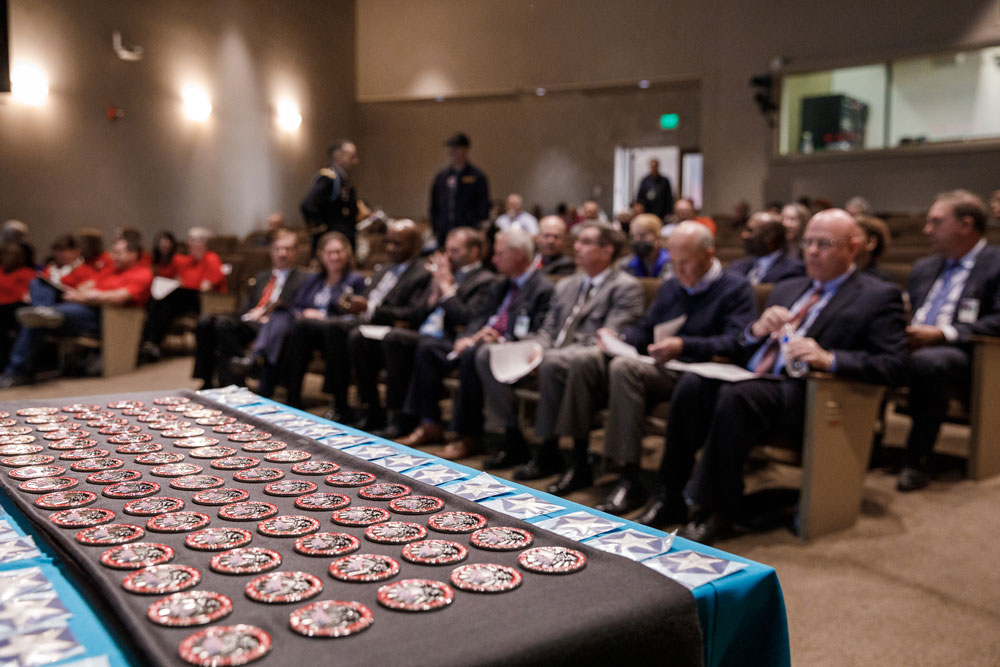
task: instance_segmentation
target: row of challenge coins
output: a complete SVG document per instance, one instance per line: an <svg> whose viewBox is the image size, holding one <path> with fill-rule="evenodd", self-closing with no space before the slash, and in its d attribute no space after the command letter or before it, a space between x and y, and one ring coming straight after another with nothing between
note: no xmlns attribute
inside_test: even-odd
<svg viewBox="0 0 1000 667"><path fill-rule="evenodd" d="M185 546L194 552L212 552L209 569L227 575L257 575L244 586L247 599L266 604L297 603L317 597L323 591L323 581L309 572L276 570L283 560L278 550L249 546L255 533L235 525L213 525L209 511L228 523L256 522L256 534L277 538L294 538L293 549L303 555L329 558L328 575L340 581L358 583L384 582L400 573L400 562L387 555L360 552L362 541L351 533L321 530L321 521L307 514L280 515L278 507L238 486L228 486L222 474L273 497L294 497L294 507L305 512L329 512L334 525L364 529L364 538L372 543L402 545L401 559L423 565L457 565L466 559L469 548L453 540L429 538L428 529L446 535L468 534L471 546L488 551L519 551L518 564L527 572L564 575L584 568L587 558L579 551L557 546L530 547L534 538L528 530L488 525L485 517L471 512L445 511L442 498L414 495L407 485L378 481L372 473L342 470L335 462L313 460L309 452L292 450L266 432L182 396L164 396L147 405L135 400L20 409L16 417L0 411L0 461L23 493L38 494L34 505L54 512L48 517L55 525L75 531L80 544L108 547L99 558L104 567L129 571L121 585L135 595L168 595L149 604L146 617L153 623L177 628L206 625L230 616L235 603L222 593L198 589L203 574L194 566L174 562L174 548L145 538L148 533L185 533ZM455 566L446 582L412 577L383 584L377 591L377 602L389 609L412 613L446 608L455 598L454 589L479 593L501 593L519 588L524 578L516 568L494 563L474 563ZM178 650L183 660L198 665L240 665L268 654L274 641L266 631L249 624L232 624L205 628L183 639ZM309 637L345 637L365 630L375 621L371 609L356 601L319 600L296 609L289 614L290 630ZM128 523L112 509L89 507L98 500L97 488L104 498L125 501L121 511L137 523ZM354 488L363 501L386 502L388 509L373 505L355 505L340 489ZM175 491L192 492L193 509L172 492L161 493L164 483ZM427 516L426 524L392 519L391 511L408 517ZM286 478L285 470L264 464L287 464L298 479ZM66 469L85 475L86 489ZM128 456L135 467L125 467Z"/></svg>

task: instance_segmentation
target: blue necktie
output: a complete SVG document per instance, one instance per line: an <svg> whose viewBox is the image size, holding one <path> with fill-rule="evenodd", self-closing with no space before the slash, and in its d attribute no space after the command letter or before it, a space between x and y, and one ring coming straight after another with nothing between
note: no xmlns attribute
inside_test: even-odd
<svg viewBox="0 0 1000 667"><path fill-rule="evenodd" d="M941 286L925 315L923 323L929 325L936 325L941 310L947 302L951 288L952 279L956 270L961 265L957 260L949 259L945 263L945 269L941 277Z"/></svg>

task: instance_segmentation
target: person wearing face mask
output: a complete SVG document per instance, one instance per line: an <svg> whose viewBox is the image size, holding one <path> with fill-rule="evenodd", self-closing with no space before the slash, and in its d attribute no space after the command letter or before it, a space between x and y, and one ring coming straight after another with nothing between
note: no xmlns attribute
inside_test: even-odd
<svg viewBox="0 0 1000 667"><path fill-rule="evenodd" d="M636 277L667 279L672 275L672 267L668 250L660 246L662 222L655 214L644 213L637 216L632 220L629 230L629 236L633 254L622 259L620 265L623 270Z"/></svg>
<svg viewBox="0 0 1000 667"><path fill-rule="evenodd" d="M727 272L746 277L751 284L774 283L787 278L801 276L805 271L803 263L788 254L786 247L786 230L779 216L768 212L758 212L751 216L741 234L745 251L749 256L731 263L727 268Z"/></svg>

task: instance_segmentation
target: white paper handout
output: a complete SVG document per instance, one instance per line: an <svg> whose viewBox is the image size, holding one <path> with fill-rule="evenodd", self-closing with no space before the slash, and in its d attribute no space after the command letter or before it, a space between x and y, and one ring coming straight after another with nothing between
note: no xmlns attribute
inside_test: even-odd
<svg viewBox="0 0 1000 667"><path fill-rule="evenodd" d="M391 330L391 327L386 325L359 325L359 331L363 337L372 340L380 341L384 339Z"/></svg>
<svg viewBox="0 0 1000 667"><path fill-rule="evenodd" d="M153 279L151 287L151 295L154 300L161 300L177 289L181 284L179 280L158 276Z"/></svg>
<svg viewBox="0 0 1000 667"><path fill-rule="evenodd" d="M490 346L490 368L495 379L502 383L511 384L526 376L541 364L543 356L543 349L540 344L530 341L522 341Z"/></svg>
<svg viewBox="0 0 1000 667"><path fill-rule="evenodd" d="M628 358L636 359L645 363L655 364L655 360L651 357L638 354L636 348L621 340L613 335L603 331L600 334L600 339L606 351L613 356L620 356Z"/></svg>
<svg viewBox="0 0 1000 667"><path fill-rule="evenodd" d="M733 364L712 362L688 363L675 360L666 362L666 368L682 372L690 372L703 377L730 382L737 382L754 379L779 379L778 375L755 373L744 368Z"/></svg>
<svg viewBox="0 0 1000 667"><path fill-rule="evenodd" d="M686 321L686 315L683 314L675 318L660 323L654 326L653 332L654 338L654 342L658 343L669 337L676 335L678 331L682 328Z"/></svg>

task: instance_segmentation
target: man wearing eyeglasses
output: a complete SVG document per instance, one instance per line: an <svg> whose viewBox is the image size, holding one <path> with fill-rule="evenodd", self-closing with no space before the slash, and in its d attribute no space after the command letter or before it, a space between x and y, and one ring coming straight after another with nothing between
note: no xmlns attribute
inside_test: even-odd
<svg viewBox="0 0 1000 667"><path fill-rule="evenodd" d="M976 335L1000 336L1000 247L987 245L985 237L987 209L981 198L967 191L956 190L938 195L928 214L924 230L935 254L916 263L912 269L907 290L914 310L906 333L912 350L909 404L913 422L907 443L907 459L897 483L898 490L906 492L925 488L930 482L930 458L950 397L967 397L971 380L971 360L970 337Z"/></svg>
<svg viewBox="0 0 1000 667"><path fill-rule="evenodd" d="M667 429L666 446L660 473L662 489L657 500L665 510L684 502L682 493L690 476L696 451L705 447L688 489L693 518L681 532L687 538L707 544L728 534L742 513L743 467L751 447L779 434L802 441L806 381L800 376L808 370L826 371L843 377L883 384L898 384L906 379L905 330L901 292L894 286L857 271L854 261L860 246L860 232L852 216L840 209L829 209L816 214L807 226L802 243L807 276L777 283L761 316L745 330L735 349L735 360L763 377L729 384L688 373L681 378L674 392ZM661 516L652 505L642 517L654 525Z"/></svg>

